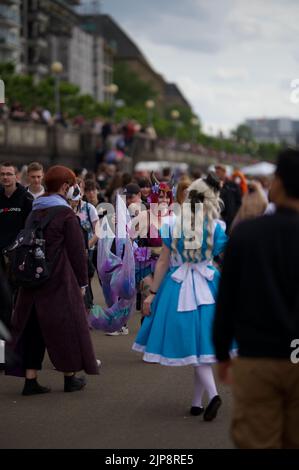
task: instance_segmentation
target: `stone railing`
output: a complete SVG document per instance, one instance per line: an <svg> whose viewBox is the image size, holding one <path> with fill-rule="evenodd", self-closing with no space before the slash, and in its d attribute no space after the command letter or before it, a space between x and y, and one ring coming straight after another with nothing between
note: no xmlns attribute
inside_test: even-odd
<svg viewBox="0 0 299 470"><path fill-rule="evenodd" d="M10 121L0 122L0 160L8 160L20 165L26 164L31 161L38 160L46 166L57 163L66 164L72 167L79 167L83 165L89 168L93 167L94 151L96 145L93 138L94 137L89 130L90 138L86 140L85 136L85 132L78 129L70 129L57 126L50 126L27 122Z"/></svg>
<svg viewBox="0 0 299 470"><path fill-rule="evenodd" d="M237 167L241 167L254 162L252 157L226 154L223 152L214 152L214 155L210 155L209 151L193 152L190 150L181 150L168 148L164 145L160 145L159 141L154 141L147 138L145 134L140 134L136 136L132 146L132 153L133 165L140 161L166 161L180 163L186 163L191 167L199 167L203 169L220 162Z"/></svg>
<svg viewBox="0 0 299 470"><path fill-rule="evenodd" d="M46 167L59 163L73 168L78 167L84 167L90 170L95 168L96 149L100 143L100 137L95 135L91 128L78 129L74 128L65 128L58 125L50 126L34 123L9 120L0 122L0 161L8 160L17 165L21 166L33 161L39 161ZM221 160L219 157L201 153L194 153L160 146L158 141L152 140L144 134L137 134L129 151L129 158L125 158L122 166L124 171L131 172L138 161L165 161L181 163L186 163L192 167L199 166L204 168ZM238 166L238 162L232 160L227 156L222 162ZM246 160L242 160L241 165L247 164Z"/></svg>

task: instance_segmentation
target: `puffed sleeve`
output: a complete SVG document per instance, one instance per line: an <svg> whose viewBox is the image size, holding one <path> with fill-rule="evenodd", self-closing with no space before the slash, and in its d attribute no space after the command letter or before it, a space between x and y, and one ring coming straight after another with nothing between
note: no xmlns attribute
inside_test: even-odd
<svg viewBox="0 0 299 470"><path fill-rule="evenodd" d="M217 223L216 226L214 234L213 256L217 256L224 252L226 245L228 241L228 238L223 229L219 223Z"/></svg>

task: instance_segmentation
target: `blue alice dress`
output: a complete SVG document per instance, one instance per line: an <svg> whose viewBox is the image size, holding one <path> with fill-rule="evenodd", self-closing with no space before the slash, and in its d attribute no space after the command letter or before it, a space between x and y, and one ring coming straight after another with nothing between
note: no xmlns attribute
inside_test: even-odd
<svg viewBox="0 0 299 470"><path fill-rule="evenodd" d="M178 255L174 253L171 247L172 242L171 231L162 226L162 235L163 243L171 250L170 267L159 288L151 307L151 315L144 318L144 320L133 345L133 351L142 352L144 361L170 366L198 365L216 362L212 340L212 330L215 311L215 302L220 274L212 262L205 259L207 232L204 224L202 251L202 261L192 263L184 261L182 254L184 249L183 238L179 239L177 245ZM223 252L227 241L227 237L220 223L214 220L213 237L213 248L212 252L213 258Z"/></svg>

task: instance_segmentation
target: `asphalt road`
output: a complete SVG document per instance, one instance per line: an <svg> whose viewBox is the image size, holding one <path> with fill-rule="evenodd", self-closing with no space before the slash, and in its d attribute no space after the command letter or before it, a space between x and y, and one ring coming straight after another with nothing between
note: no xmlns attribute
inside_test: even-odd
<svg viewBox="0 0 299 470"><path fill-rule="evenodd" d="M69 394L63 393L63 376L52 368L51 363L46 358L39 380L41 384L51 386L52 392L42 396L24 397L20 394L23 384L22 379L0 375L0 449L194 449L226 449L233 448L229 435L229 427L231 408L231 395L228 388L220 387L219 392L223 400L223 404L215 421L208 423L203 421L201 417L194 417L187 414L192 400L193 372L192 367L168 367L144 363L140 355L130 350L139 326L140 317L136 313L129 322L130 335L112 337L98 331L92 331L92 337L96 355L102 362L101 375L88 377L88 384L84 391ZM103 303L99 286L95 284L97 303Z"/></svg>

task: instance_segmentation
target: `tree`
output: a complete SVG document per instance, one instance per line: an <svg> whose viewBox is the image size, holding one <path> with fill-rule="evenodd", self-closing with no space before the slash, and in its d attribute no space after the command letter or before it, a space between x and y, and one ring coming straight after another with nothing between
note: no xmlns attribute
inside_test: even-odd
<svg viewBox="0 0 299 470"><path fill-rule="evenodd" d="M54 96L55 82L53 77L46 77L35 84L32 76L28 75L15 74L13 64L5 63L7 64L0 64L0 78L5 82L5 88L6 100L8 104L18 101L26 111L30 111L32 108L37 106L49 109L53 114L55 111L55 103ZM98 103L91 95L80 95L80 91L79 87L70 83L61 81L60 83L61 111L67 113L70 118L80 114L86 118L91 119L99 115L108 116L109 109L107 105Z"/></svg>
<svg viewBox="0 0 299 470"><path fill-rule="evenodd" d="M6 101L11 104L13 102L20 102L26 108L34 96L34 86L33 77L26 75L16 75L14 72L15 69L13 64L9 63L0 64L0 78L4 81L5 89Z"/></svg>
<svg viewBox="0 0 299 470"><path fill-rule="evenodd" d="M253 139L251 128L244 124L241 124L236 128L237 129L232 131L232 136L239 142L243 141L248 142L252 141Z"/></svg>
<svg viewBox="0 0 299 470"><path fill-rule="evenodd" d="M114 67L114 80L115 84L119 87L118 98L124 100L126 106L129 107L142 106L143 108L146 100L155 98L157 94L151 86L151 85L141 80L137 74L132 70L130 69L128 65L122 62L117 62Z"/></svg>

